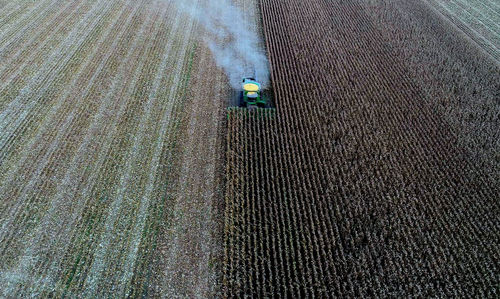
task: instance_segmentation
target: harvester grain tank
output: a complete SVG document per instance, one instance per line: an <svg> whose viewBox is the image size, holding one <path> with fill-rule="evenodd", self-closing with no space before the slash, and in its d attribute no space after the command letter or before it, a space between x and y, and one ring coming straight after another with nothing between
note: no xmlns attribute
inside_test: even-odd
<svg viewBox="0 0 500 299"><path fill-rule="evenodd" d="M247 77L242 79L242 89L240 92L240 107L259 107L264 108L268 106L267 100L263 97L261 88L261 84L254 79L255 78Z"/></svg>

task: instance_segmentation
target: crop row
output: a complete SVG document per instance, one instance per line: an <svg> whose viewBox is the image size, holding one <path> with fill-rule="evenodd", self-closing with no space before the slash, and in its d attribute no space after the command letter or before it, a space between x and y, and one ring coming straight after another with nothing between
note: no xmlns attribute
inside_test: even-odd
<svg viewBox="0 0 500 299"><path fill-rule="evenodd" d="M455 124L447 119L446 111L461 109L455 101L447 102L452 107L443 107L444 102L434 100L428 90L435 92L434 79L444 85L453 83L440 71L460 62L465 78L460 79L488 94L491 77L486 56L472 56L476 48L459 39L455 31L424 6L417 8L419 21L436 18L435 23L402 22L412 0L398 6L390 1L288 1L262 0L261 5L264 31L271 67L276 114L271 117L262 111L230 110L228 119L225 215L225 255L223 273L224 292L228 296L254 295L311 296L430 296L438 294L461 296L472 294L485 296L494 294L498 246L489 239L498 233L499 226L494 211L499 208L495 197L499 190L495 172L479 166L468 152L481 149L464 147L455 133ZM432 45L433 32L466 45L460 48L466 56L441 61L445 66L427 65L420 77L418 66L409 56L426 57L425 53L418 53L415 33L425 33L419 38ZM450 98L465 99L470 91L444 94ZM479 72L484 77L474 81L470 79ZM443 52L438 59L453 52Z"/></svg>
<svg viewBox="0 0 500 299"><path fill-rule="evenodd" d="M445 19L433 12L432 8L423 3L406 1L395 3L391 1L377 1L383 9L366 9L367 13L381 32L386 42L395 50L392 54L406 64L409 74L418 85L426 87L421 89L425 95L424 100L436 108L444 120L451 125L457 133L460 146L466 149L473 162L482 168L488 168L494 173L495 155L498 146L497 141L500 136L496 124L499 120L500 108L497 104L500 85L498 78L500 67L495 61L485 56L483 51L476 44L463 41L464 36L456 32Z"/></svg>
<svg viewBox="0 0 500 299"><path fill-rule="evenodd" d="M37 293L46 296L73 296L84 291L86 296L113 294L142 294L149 286L151 257L155 240L164 194L160 180L166 176L169 152L175 143L177 128L189 78L194 29L192 21L179 17L169 4L156 6L150 1L99 1L87 2L64 13L64 6L54 10L53 14L60 16L66 23L56 35L46 31L44 24L30 37L20 42L24 46L31 41L39 46L31 59L43 59L34 73L20 71L5 88L12 89L28 86L26 98L20 98L17 89L6 102L1 120L14 125L2 151L1 211L4 216L1 223L2 253L0 283L4 296L25 296ZM81 15L77 18L66 18L76 12ZM24 102L28 105L26 114L22 115ZM15 100L23 103L13 106Z"/></svg>
<svg viewBox="0 0 500 299"><path fill-rule="evenodd" d="M5 220L6 227L11 234L16 234L32 241L31 250L46 242L44 238L59 227L54 223L44 223L48 221L60 220L53 215L40 220L46 226L42 226L42 230L48 230L43 233L32 231L31 234L27 233L31 227L25 223L38 215L43 215L43 210L37 209L24 210L26 205L48 209L49 215L55 211L59 212L57 202L71 203L64 199L72 194L65 190L59 190L58 196L63 198L54 201L52 207L46 205L51 202L40 201L40 195L34 196L44 191L46 196L53 195L55 185L45 178L58 175L53 170L65 160L64 154L70 154L73 149L79 133L84 128L90 115L81 113L91 113L93 101L86 100L80 104L76 101L72 101L73 105L67 105L65 110L49 114L49 121L53 121L54 117L58 117L64 123L59 126L59 130L53 130L54 126L43 122L41 129L35 137L30 140L29 145L37 146L37 150L42 150L39 155L32 156L34 148L25 146L20 164L14 164L11 170L20 170L25 171L25 181L14 180L19 174L14 172L8 177L7 184L3 185L6 194L16 199L15 211L11 209L10 216ZM101 69L94 74L106 75L102 70L107 63L106 72L111 72L115 70L109 59L109 53L107 57L99 57L103 62ZM91 81L87 82L80 79L79 83L87 83L89 87L94 85L98 76L90 77ZM3 250L11 247L16 248L9 237L3 235L5 240L4 244L11 244ZM37 168L26 167L25 159L39 159L27 164ZM59 103L67 99L68 93L63 98L55 98ZM103 38L109 38L112 31L108 30ZM46 135L49 131L56 139L52 140ZM123 39L121 44L122 50L126 43L127 39ZM81 96L88 99L90 90ZM118 39L109 46L117 46ZM115 21L119 20L120 13L114 17ZM39 252L37 257L43 257L43 252ZM125 51L117 51L116 54L121 54ZM17 190L16 185L23 188ZM110 49L103 46L102 50ZM32 269L22 269L27 272ZM95 58L93 54L88 58ZM9 225L10 221L16 225ZM21 240L16 238L17 243ZM44 135L46 138L40 140ZM122 22L128 20L124 18ZM23 213L16 212L23 211Z"/></svg>
<svg viewBox="0 0 500 299"><path fill-rule="evenodd" d="M83 54L88 50L95 38L98 38L105 28L109 21L107 19L117 6L117 2L113 5L109 5L106 10L98 11L104 7L94 5L93 9L78 25L58 47L53 51L49 57L46 57L42 65L37 68L35 73L27 74L23 74L12 81L6 80L4 87L12 92L13 97L5 96L3 99L7 101L0 114L2 133L0 137L0 149L3 151L7 144L12 143L17 136L22 136L25 129L29 127L36 127L31 124L35 120L35 116L46 112L51 106L53 97L55 92L60 92L65 88L65 84L77 66L76 62L79 62L79 56ZM92 18L92 22L87 28L85 22ZM64 44L65 42L73 44L70 46ZM30 79L26 83L26 77ZM69 51L62 51L66 49Z"/></svg>
<svg viewBox="0 0 500 299"><path fill-rule="evenodd" d="M429 0L429 3L432 5L452 22L456 26L484 49L489 54L500 63L500 37L498 36L500 32L500 25L499 27L500 16L498 13L499 5L494 3L485 3L473 1L443 1Z"/></svg>
<svg viewBox="0 0 500 299"><path fill-rule="evenodd" d="M39 66L38 60L31 59L38 56L46 57L48 51L50 47L50 42L56 42L56 37L63 33L65 28L67 30L72 27L72 22L76 22L75 15L80 14L87 10L92 2L69 2L60 10L54 10L52 14L48 14L48 18L44 20L42 24L36 24L38 27L31 32L23 32L18 39L12 39L1 46L0 50L3 59L0 71L3 79L7 80L8 76L13 74L16 70L18 72L26 67L26 61L32 61L29 63Z"/></svg>
<svg viewBox="0 0 500 299"><path fill-rule="evenodd" d="M61 119L62 123L58 124L59 130L55 130L53 125L46 124L31 141L28 146L24 147L24 152L19 162L14 164L2 187L3 193L13 198L17 198L18 202L23 203L25 194L19 189L12 186L12 184L20 184L25 191L33 192L34 184L41 180L40 173L45 169L52 169L46 167L49 162L56 163L57 159L51 159L53 154L57 151L64 152L65 148L60 145L61 140L66 140L76 135L75 132L68 131L68 128L81 128L85 127L81 123L77 123L74 127L70 126L74 124L74 120L87 121L90 115L81 118L75 117L81 113L90 112L90 108L84 105L92 105L92 101L85 101L83 105L68 105L64 108L68 110L59 110L69 95L63 95L62 101L56 101L56 105L46 108L52 108L49 113L49 120L52 120L56 117ZM36 164L39 169L23 169L27 171L22 177L26 178L22 181L17 181L18 173L16 173L17 167L21 167L26 163L29 156L35 154L36 158L43 157L40 164ZM39 154L35 152L33 146L37 146L46 145L45 142L50 142L50 148L42 148L46 151ZM42 142L41 137L49 131L56 137L54 142L49 138L44 138ZM37 119L41 114L34 113L27 116L32 119ZM93 86L97 76L92 76L88 86ZM49 97L36 95L42 101L51 99L50 94ZM91 90L89 90L82 95L84 99L89 96ZM9 209L9 213L11 217L16 216L16 213ZM109 37L112 31L108 30L105 37ZM105 57L100 57L104 62L109 62ZM115 21L119 21L119 14L115 16ZM100 70L104 69L105 63L103 63ZM23 130L18 133L23 136ZM108 67L107 71L113 70ZM94 74L99 74L102 72L97 72ZM55 96L55 100L60 99ZM9 192L4 188L8 188ZM54 84L50 82L47 84Z"/></svg>

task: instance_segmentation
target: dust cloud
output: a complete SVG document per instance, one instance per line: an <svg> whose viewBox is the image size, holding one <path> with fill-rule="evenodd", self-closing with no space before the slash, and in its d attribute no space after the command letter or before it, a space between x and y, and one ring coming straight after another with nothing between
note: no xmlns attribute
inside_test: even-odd
<svg viewBox="0 0 500 299"><path fill-rule="evenodd" d="M244 11L230 0L172 0L176 7L182 15L192 18L202 26L206 30L206 35L202 37L205 42L212 53L218 66L223 69L227 76L232 87L236 89L240 87L242 77L253 77L262 84L263 89L267 87L269 83L269 70L267 57L263 48L256 27L251 24L246 24L245 19Z"/></svg>

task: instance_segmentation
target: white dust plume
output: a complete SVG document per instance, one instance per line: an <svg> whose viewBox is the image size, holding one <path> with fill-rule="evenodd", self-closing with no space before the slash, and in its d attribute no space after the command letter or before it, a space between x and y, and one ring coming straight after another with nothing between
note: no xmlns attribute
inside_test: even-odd
<svg viewBox="0 0 500 299"><path fill-rule="evenodd" d="M204 27L207 34L203 37L214 57L218 66L223 69L227 76L232 87L238 89L241 85L241 81L243 77L250 77L254 76L256 80L260 82L265 89L269 83L269 74L268 61L265 52L261 47L260 39L257 30L256 21L250 17L246 18L245 12L230 0L173 0L175 5L181 14L192 18Z"/></svg>

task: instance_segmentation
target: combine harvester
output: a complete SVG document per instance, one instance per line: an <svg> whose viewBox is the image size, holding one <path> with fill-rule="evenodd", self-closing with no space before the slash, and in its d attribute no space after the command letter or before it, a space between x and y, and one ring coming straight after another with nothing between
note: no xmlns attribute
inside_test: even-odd
<svg viewBox="0 0 500 299"><path fill-rule="evenodd" d="M239 107L254 108L254 107L263 108L269 108L269 104L267 100L263 95L261 89L261 84L257 82L254 78L247 77L242 79L242 88L239 94Z"/></svg>
<svg viewBox="0 0 500 299"><path fill-rule="evenodd" d="M241 82L241 89L235 90L234 97L232 103L228 106L235 108L235 107L242 108L246 108L252 110L257 108L262 109L266 108L270 109L274 109L272 102L272 94L271 90L263 90L261 84L253 77L244 77Z"/></svg>
<svg viewBox="0 0 500 299"><path fill-rule="evenodd" d="M235 91L232 100L227 109L227 114L228 118L238 117L244 115L253 119L258 119L264 117L269 117L273 118L275 115L276 108L273 107L272 100L272 90L263 90L261 85L254 77L246 77L242 79L241 89Z"/></svg>
<svg viewBox="0 0 500 299"><path fill-rule="evenodd" d="M272 96L272 90L269 89L263 90L261 83L256 80L254 76L242 78L241 84L241 88L237 90L234 90L233 96L227 109L228 115L227 113L228 118L237 115L245 115L259 118L264 117L274 117L276 109L273 105Z"/></svg>

